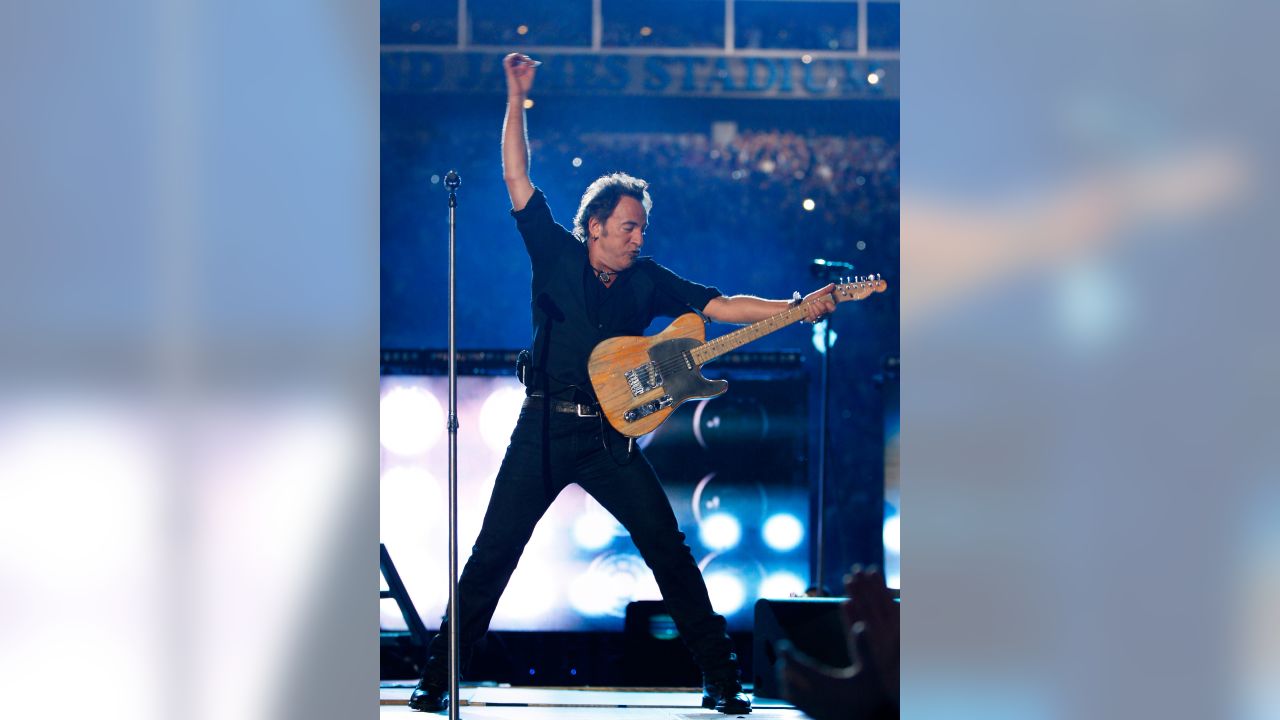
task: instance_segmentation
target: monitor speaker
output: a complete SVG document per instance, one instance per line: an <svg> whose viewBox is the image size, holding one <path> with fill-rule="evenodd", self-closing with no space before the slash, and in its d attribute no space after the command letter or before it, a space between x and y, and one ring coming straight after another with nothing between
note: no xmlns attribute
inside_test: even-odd
<svg viewBox="0 0 1280 720"><path fill-rule="evenodd" d="M753 674L754 694L759 697L776 698L781 697L776 674L779 657L776 646L779 640L786 639L799 650L813 658L833 667L848 667L851 663L840 608L843 598L791 598L787 599L759 599L755 605L753 660Z"/></svg>

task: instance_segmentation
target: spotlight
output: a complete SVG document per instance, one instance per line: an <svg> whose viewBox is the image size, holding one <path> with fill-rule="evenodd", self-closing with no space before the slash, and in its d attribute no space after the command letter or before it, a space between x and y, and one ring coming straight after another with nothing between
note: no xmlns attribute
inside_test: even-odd
<svg viewBox="0 0 1280 720"><path fill-rule="evenodd" d="M777 513L768 518L763 527L764 542L772 549L783 552L795 549L804 538L804 527L800 520L790 513Z"/></svg>
<svg viewBox="0 0 1280 720"><path fill-rule="evenodd" d="M639 31L639 34L643 37L649 37L653 32L652 28L648 26L642 26Z"/></svg>
<svg viewBox="0 0 1280 720"><path fill-rule="evenodd" d="M881 78L880 71L876 70L868 74L867 78L867 82L872 85L876 85L880 82Z"/></svg>
<svg viewBox="0 0 1280 720"><path fill-rule="evenodd" d="M896 554L900 554L900 515L896 515L886 518L883 528L883 540L886 552Z"/></svg>
<svg viewBox="0 0 1280 720"><path fill-rule="evenodd" d="M496 610L495 614L506 622L521 625L533 625L551 614L559 601L559 586L545 581L557 569L555 565L548 562L540 562L535 559L537 553L531 553L522 560L521 565L511 578L508 591L504 595Z"/></svg>
<svg viewBox="0 0 1280 720"><path fill-rule="evenodd" d="M532 99L526 98L523 103L523 107L526 109L530 109L534 106L534 102Z"/></svg>
<svg viewBox="0 0 1280 720"><path fill-rule="evenodd" d="M576 168L581 167L582 163L583 163L582 158L578 157L574 157L571 162L572 166Z"/></svg>
<svg viewBox="0 0 1280 720"><path fill-rule="evenodd" d="M574 522L572 533L574 540L580 548L590 551L599 551L611 543L617 533L618 522L606 514L589 512L579 515Z"/></svg>
<svg viewBox="0 0 1280 720"><path fill-rule="evenodd" d="M383 536L392 544L399 541L417 543L436 525L434 514L421 512L422 508L440 507L447 499L443 485L436 480L426 468L415 465L399 465L387 469L380 474L379 495L379 513L383 526Z"/></svg>
<svg viewBox="0 0 1280 720"><path fill-rule="evenodd" d="M423 453L431 448L444 430L445 421L443 408L433 394L421 387L401 386L388 391L380 400L380 443L391 452L402 455L415 455Z"/></svg>
<svg viewBox="0 0 1280 720"><path fill-rule="evenodd" d="M588 569L569 583L568 596L570 605L581 614L588 617L614 616L620 618L624 616L626 604L636 599L638 592L645 589L652 574L639 556L632 554L606 553L593 561Z"/></svg>
<svg viewBox="0 0 1280 720"><path fill-rule="evenodd" d="M479 413L479 426L480 434L486 445L496 452L503 452L508 444L510 436L516 424L525 396L522 388L518 386L504 386L497 389L486 398Z"/></svg>
<svg viewBox="0 0 1280 720"><path fill-rule="evenodd" d="M759 591L759 597L771 599L783 599L804 594L807 586L804 580L794 573L786 571L778 571L770 574L761 584Z"/></svg>
<svg viewBox="0 0 1280 720"><path fill-rule="evenodd" d="M589 572L581 575L570 583L568 597L570 605L580 614L587 617L597 617L610 614L614 607L615 601L615 594L608 588L602 585L600 579L595 577Z"/></svg>
<svg viewBox="0 0 1280 720"><path fill-rule="evenodd" d="M812 211L816 208L816 204L813 199L809 198L805 198L802 203L803 209L807 211Z"/></svg>
<svg viewBox="0 0 1280 720"><path fill-rule="evenodd" d="M808 64L812 63L813 57L809 54L803 54L801 57L801 62L804 64Z"/></svg>
<svg viewBox="0 0 1280 720"><path fill-rule="evenodd" d="M743 582L735 573L726 572L717 572L706 576L705 580L710 598L714 609L718 613L726 616L731 615L741 609L746 599L746 592Z"/></svg>
<svg viewBox="0 0 1280 720"><path fill-rule="evenodd" d="M714 551L720 552L733 548L739 543L741 536L741 526L737 518L727 513L718 512L703 519L699 526L699 537L703 545Z"/></svg>
<svg viewBox="0 0 1280 720"><path fill-rule="evenodd" d="M516 31L518 35L525 35L528 33L529 29L527 25L522 24L517 27Z"/></svg>

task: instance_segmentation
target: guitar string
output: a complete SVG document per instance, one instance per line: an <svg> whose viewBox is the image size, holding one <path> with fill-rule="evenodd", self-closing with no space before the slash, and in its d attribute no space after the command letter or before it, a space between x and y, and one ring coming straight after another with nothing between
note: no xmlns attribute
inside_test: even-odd
<svg viewBox="0 0 1280 720"><path fill-rule="evenodd" d="M752 334L748 331L754 328L762 328L768 325L773 325L769 331L775 330L790 324L795 321L790 319L781 324L774 322L793 312L797 307L778 314L705 342L689 351L714 345L741 332L745 334ZM657 369L664 374L681 369L686 365L682 355L672 357L656 363ZM741 344L757 339L765 333L761 334L746 340Z"/></svg>

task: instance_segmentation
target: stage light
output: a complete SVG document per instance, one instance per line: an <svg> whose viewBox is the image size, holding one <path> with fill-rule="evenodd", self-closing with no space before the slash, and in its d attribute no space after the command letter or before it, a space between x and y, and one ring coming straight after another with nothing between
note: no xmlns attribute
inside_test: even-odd
<svg viewBox="0 0 1280 720"><path fill-rule="evenodd" d="M496 452L504 452L508 444L510 436L515 427L525 396L523 387L511 385L497 387L485 400L479 414L479 428L481 436L487 446Z"/></svg>
<svg viewBox="0 0 1280 720"><path fill-rule="evenodd" d="M807 211L812 211L815 209L816 205L813 199L809 198L805 198L802 203L803 209Z"/></svg>
<svg viewBox="0 0 1280 720"><path fill-rule="evenodd" d="M580 614L587 617L597 617L609 614L615 604L615 593L609 588L603 585L600 579L594 577L588 572L578 577L570 583L568 596L569 604Z"/></svg>
<svg viewBox="0 0 1280 720"><path fill-rule="evenodd" d="M526 98L523 103L523 107L526 109L530 109L534 106L534 102L532 99Z"/></svg>
<svg viewBox="0 0 1280 720"><path fill-rule="evenodd" d="M545 581L556 571L556 565L548 561L538 562L539 555L535 553L528 553L523 558L494 614L506 625L534 624L559 604L558 585Z"/></svg>
<svg viewBox="0 0 1280 720"><path fill-rule="evenodd" d="M576 168L580 167L583 163L582 158L578 157L574 157L571 162L572 166Z"/></svg>
<svg viewBox="0 0 1280 720"><path fill-rule="evenodd" d="M525 35L528 33L529 29L527 25L522 24L517 27L516 31L518 35Z"/></svg>
<svg viewBox="0 0 1280 720"><path fill-rule="evenodd" d="M856 249L860 251L865 250L866 246L866 242L861 240L856 243Z"/></svg>
<svg viewBox="0 0 1280 720"><path fill-rule="evenodd" d="M743 607L746 597L746 590L741 580L736 574L726 571L710 574L704 578L713 607L717 613L727 616L733 614Z"/></svg>
<svg viewBox="0 0 1280 720"><path fill-rule="evenodd" d="M766 544L772 549L783 552L795 549L804 538L804 527L800 520L790 513L777 513L768 518L763 527L763 536Z"/></svg>
<svg viewBox="0 0 1280 720"><path fill-rule="evenodd" d="M412 465L401 465L387 469L381 474L379 486L379 515L381 526L381 539L391 547L415 547L428 540L440 525L441 518L425 509L442 507L447 500L446 488L423 467Z"/></svg>
<svg viewBox="0 0 1280 720"><path fill-rule="evenodd" d="M699 526L699 537L703 545L712 550L718 552L730 549L737 545L741 537L741 526L737 518L727 513L718 512L703 519Z"/></svg>
<svg viewBox="0 0 1280 720"><path fill-rule="evenodd" d="M645 575L651 575L640 556L627 553L608 553L595 559L587 570L571 581L568 590L569 604L582 615L590 617L610 616L622 618L628 603L636 599L637 589L645 585Z"/></svg>
<svg viewBox="0 0 1280 720"><path fill-rule="evenodd" d="M801 57L801 62L804 64L808 64L812 63L813 57L809 54L803 54Z"/></svg>
<svg viewBox="0 0 1280 720"><path fill-rule="evenodd" d="M900 515L895 515L885 519L883 530L883 540L886 552L896 554L900 554Z"/></svg>
<svg viewBox="0 0 1280 720"><path fill-rule="evenodd" d="M823 335L827 328L827 320L823 320L813 325L813 329L812 342L816 350L821 354L825 353L826 348ZM838 337L838 333L831 331L829 341L830 346L834 346Z"/></svg>
<svg viewBox="0 0 1280 720"><path fill-rule="evenodd" d="M580 548L590 551L598 551L609 545L618 533L619 525L615 519L605 513L593 513L589 512L580 515L575 519L572 532L574 540Z"/></svg>
<svg viewBox="0 0 1280 720"><path fill-rule="evenodd" d="M380 402L380 437L382 446L394 453L401 455L416 455L426 452L435 444L444 430L445 423L444 410L433 394L423 388L417 387L401 386L386 392Z"/></svg>
<svg viewBox="0 0 1280 720"><path fill-rule="evenodd" d="M803 595L807 587L806 582L796 574L786 571L773 572L761 583L758 594L760 598L781 599Z"/></svg>
<svg viewBox="0 0 1280 720"><path fill-rule="evenodd" d="M869 73L867 77L867 82L872 85L877 85L881 78L879 71L874 71Z"/></svg>
<svg viewBox="0 0 1280 720"><path fill-rule="evenodd" d="M648 37L652 34L653 30L648 26L642 26L639 32L642 37Z"/></svg>
<svg viewBox="0 0 1280 720"><path fill-rule="evenodd" d="M440 181L440 177L437 173L430 176L430 182L433 184L438 184Z"/></svg>

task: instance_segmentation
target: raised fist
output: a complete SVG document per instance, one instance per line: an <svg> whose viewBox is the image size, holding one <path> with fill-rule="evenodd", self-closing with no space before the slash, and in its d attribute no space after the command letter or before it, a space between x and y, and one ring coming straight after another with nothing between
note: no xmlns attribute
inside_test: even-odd
<svg viewBox="0 0 1280 720"><path fill-rule="evenodd" d="M522 53L510 53L503 60L503 65L506 75L509 97L516 97L525 98L531 89L537 66L541 63Z"/></svg>

